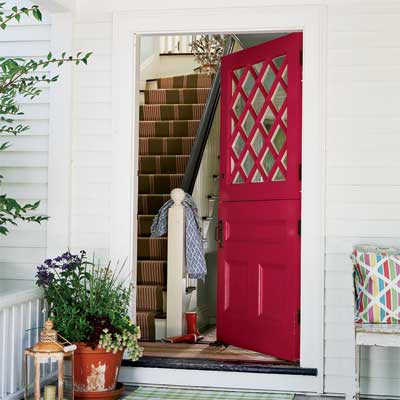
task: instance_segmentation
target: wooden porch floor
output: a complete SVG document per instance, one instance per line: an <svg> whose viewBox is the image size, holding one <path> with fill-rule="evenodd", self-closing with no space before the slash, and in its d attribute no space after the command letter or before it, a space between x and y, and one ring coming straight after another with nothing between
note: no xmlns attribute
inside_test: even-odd
<svg viewBox="0 0 400 400"><path fill-rule="evenodd" d="M175 344L158 342L142 342L140 347L143 347L144 351L143 355L149 357L168 358L191 359L216 360L218 361L239 363L237 362L277 365L296 365L296 363L289 362L270 356L243 349L233 346L215 346L208 343L198 343L194 344L180 343Z"/></svg>

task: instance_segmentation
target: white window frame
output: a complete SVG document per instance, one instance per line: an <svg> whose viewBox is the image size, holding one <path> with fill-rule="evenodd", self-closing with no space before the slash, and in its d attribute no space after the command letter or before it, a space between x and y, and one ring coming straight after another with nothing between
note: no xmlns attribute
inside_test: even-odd
<svg viewBox="0 0 400 400"><path fill-rule="evenodd" d="M110 251L112 261L127 258L125 275L130 276L132 283L136 285L136 239L138 148L139 63L140 35L187 34L205 32L217 33L276 32L303 31L303 62L302 207L301 272L301 367L318 368L318 376L304 376L206 371L174 370L151 368L124 368L122 374L122 379L130 382L223 387L260 389L322 393L324 370L324 320L325 186L326 64L326 10L324 6L269 6L249 8L227 8L148 10L116 12L113 19L113 136L112 225Z"/></svg>

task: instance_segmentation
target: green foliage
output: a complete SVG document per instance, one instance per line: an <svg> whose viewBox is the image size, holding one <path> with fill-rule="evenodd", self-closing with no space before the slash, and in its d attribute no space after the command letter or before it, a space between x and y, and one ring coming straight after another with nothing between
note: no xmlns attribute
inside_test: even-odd
<svg viewBox="0 0 400 400"><path fill-rule="evenodd" d="M79 52L74 56L63 53L58 58L50 52L44 60L28 60L19 57L7 58L0 56L0 134L9 135L16 135L27 131L29 127L16 121L24 114L18 103L18 97L23 97L32 100L41 94L40 85L53 83L58 80L58 76L39 72L52 65L59 67L68 62L73 62L77 65L82 63L86 65L91 54ZM47 216L32 214L38 208L39 202L32 204L21 204L3 192L0 197L0 234L6 235L9 231L7 226L14 225L19 221L35 222L39 223L47 219ZM9 14L5 15L4 8L6 3L2 2L0 6L0 29L5 30L9 22L13 20L20 22L22 16L32 17L38 21L42 21L42 15L38 6L26 7L19 8L14 6ZM9 149L9 142L2 142L0 146L0 152ZM0 188L4 177L0 175Z"/></svg>
<svg viewBox="0 0 400 400"><path fill-rule="evenodd" d="M56 258L45 260L42 265L37 267L37 285L43 288L45 292L45 297L50 307L50 314L56 328L62 336L72 342L83 342L95 348L99 345L109 351L115 352L127 348L129 354L132 359L140 358L140 349L137 342L140 335L140 329L132 323L129 317L129 305L131 298L131 288L125 286L120 277L123 266L117 272L113 271L110 264L105 267L101 267L86 259L85 252L81 251L81 255L73 255L67 252Z"/></svg>

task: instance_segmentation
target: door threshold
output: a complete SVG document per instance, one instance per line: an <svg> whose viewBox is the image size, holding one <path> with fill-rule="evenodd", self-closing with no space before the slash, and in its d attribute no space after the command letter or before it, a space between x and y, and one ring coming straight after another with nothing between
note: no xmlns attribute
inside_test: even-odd
<svg viewBox="0 0 400 400"><path fill-rule="evenodd" d="M176 369L199 370L237 372L272 374L292 375L313 376L317 376L319 371L315 368L305 368L295 365L273 365L239 362L228 362L222 361L191 358L180 359L176 358L161 357L143 356L142 358L135 362L128 360L122 360L122 366L131 367L157 368Z"/></svg>

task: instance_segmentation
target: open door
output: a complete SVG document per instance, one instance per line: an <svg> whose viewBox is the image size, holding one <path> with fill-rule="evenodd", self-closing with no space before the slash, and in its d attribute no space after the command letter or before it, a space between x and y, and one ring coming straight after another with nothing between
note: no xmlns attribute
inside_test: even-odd
<svg viewBox="0 0 400 400"><path fill-rule="evenodd" d="M217 309L217 339L222 342L292 361L300 360L300 226L301 204L301 125L302 33L293 33L281 38L223 57L221 65L221 118L219 230Z"/></svg>

